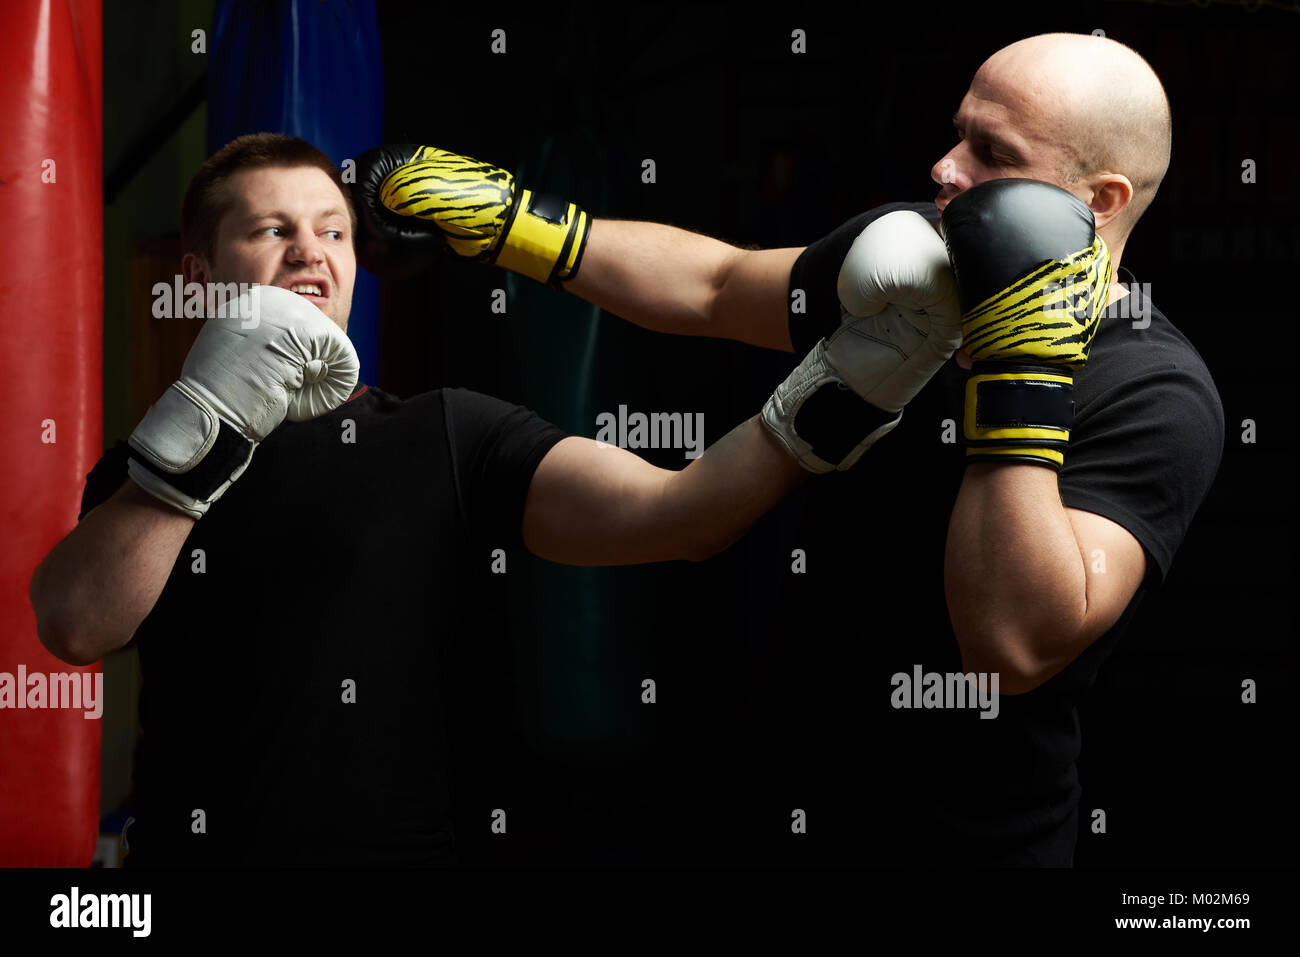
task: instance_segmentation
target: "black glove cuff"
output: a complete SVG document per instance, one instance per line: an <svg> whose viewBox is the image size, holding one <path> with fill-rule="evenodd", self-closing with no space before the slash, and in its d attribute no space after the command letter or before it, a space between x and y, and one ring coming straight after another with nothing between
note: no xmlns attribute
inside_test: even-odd
<svg viewBox="0 0 1300 957"><path fill-rule="evenodd" d="M218 434L211 448L194 467L184 473L173 473L158 468L132 447L130 451L130 457L167 484L198 502L207 502L215 492L230 480L237 470L247 463L252 453L253 443L224 421L220 421Z"/></svg>
<svg viewBox="0 0 1300 957"><path fill-rule="evenodd" d="M796 412L793 422L794 433L811 445L813 454L827 462L840 463L873 432L898 418L899 413L884 411L866 401L850 388L835 382L826 382L805 400Z"/></svg>
<svg viewBox="0 0 1300 957"><path fill-rule="evenodd" d="M1073 388L1072 376L1068 369L992 362L976 362L970 371L967 384L964 434L968 445L1003 445L1020 441L1038 443L1052 437L1039 434L1039 429L1061 434L1067 439L1074 417Z"/></svg>

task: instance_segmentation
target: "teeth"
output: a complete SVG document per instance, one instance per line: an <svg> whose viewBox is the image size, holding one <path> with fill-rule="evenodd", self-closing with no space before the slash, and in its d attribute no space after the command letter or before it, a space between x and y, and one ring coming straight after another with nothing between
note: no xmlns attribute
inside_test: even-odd
<svg viewBox="0 0 1300 957"><path fill-rule="evenodd" d="M314 284L295 284L290 287L290 291L296 293L306 293L318 296L323 296L323 292L319 286Z"/></svg>

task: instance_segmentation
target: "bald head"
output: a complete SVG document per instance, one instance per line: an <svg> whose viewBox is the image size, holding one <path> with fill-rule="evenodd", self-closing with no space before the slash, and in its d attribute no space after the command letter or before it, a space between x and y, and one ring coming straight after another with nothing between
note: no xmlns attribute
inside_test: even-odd
<svg viewBox="0 0 1300 957"><path fill-rule="evenodd" d="M1100 233L1112 249L1112 263L1117 265L1126 237L1154 197L1169 165L1171 129L1168 101L1158 77L1142 57L1127 47L1108 38L1069 34L1045 34L1024 39L996 52L979 68L953 119L961 140L931 170L932 178L943 187L935 202L941 212L954 195L978 183L1005 177L1033 178L1067 188L1091 207Z"/></svg>
<svg viewBox="0 0 1300 957"><path fill-rule="evenodd" d="M1026 119L1059 148L1059 176L1067 187L1091 176L1107 172L1123 174L1133 185L1133 198L1119 218L1130 228L1154 197L1169 165L1171 122L1168 100L1158 77L1143 57L1125 45L1104 37L1070 34L1046 34L1023 39L993 54L977 73L970 92L1019 102Z"/></svg>

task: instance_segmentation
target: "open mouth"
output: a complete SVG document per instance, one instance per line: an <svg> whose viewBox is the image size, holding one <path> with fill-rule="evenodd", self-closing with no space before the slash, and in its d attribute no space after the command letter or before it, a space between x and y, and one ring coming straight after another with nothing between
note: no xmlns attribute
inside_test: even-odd
<svg viewBox="0 0 1300 957"><path fill-rule="evenodd" d="M296 283L288 287L291 292L310 297L321 298L325 298L323 290L320 285L313 283Z"/></svg>

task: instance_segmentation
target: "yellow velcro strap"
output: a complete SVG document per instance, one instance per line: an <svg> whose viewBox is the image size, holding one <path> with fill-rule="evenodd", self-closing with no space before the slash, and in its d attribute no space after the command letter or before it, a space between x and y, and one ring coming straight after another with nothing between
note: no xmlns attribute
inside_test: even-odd
<svg viewBox="0 0 1300 957"><path fill-rule="evenodd" d="M495 261L497 265L544 283L550 282L562 255L558 278L564 278L571 272L580 250L580 242L576 241L584 236L588 221L587 214L575 204L568 202L565 214L558 223L529 212L534 193L524 188L518 201L517 212L509 226Z"/></svg>

